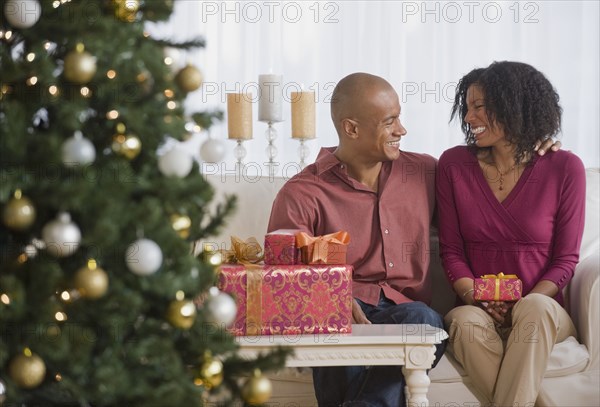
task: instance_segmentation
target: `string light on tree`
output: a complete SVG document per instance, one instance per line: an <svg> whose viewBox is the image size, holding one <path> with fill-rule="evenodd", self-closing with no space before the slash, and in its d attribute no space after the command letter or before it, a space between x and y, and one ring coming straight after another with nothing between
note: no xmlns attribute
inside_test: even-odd
<svg viewBox="0 0 600 407"><path fill-rule="evenodd" d="M27 197L23 196L21 190L16 189L13 197L8 201L3 209L2 216L3 222L8 228L19 231L23 231L29 228L35 220L36 212L32 202Z"/></svg>
<svg viewBox="0 0 600 407"><path fill-rule="evenodd" d="M44 362L41 357L34 353L27 347L22 353L17 355L11 359L9 366L9 376L20 388L30 389L38 387L43 382L46 372L46 367Z"/></svg>
<svg viewBox="0 0 600 407"><path fill-rule="evenodd" d="M78 248L81 241L81 232L78 226L72 222L70 214L66 212L60 212L56 219L51 221L44 226L42 230L42 239L45 243L46 249L53 257L67 257L73 254Z"/></svg>
<svg viewBox="0 0 600 407"><path fill-rule="evenodd" d="M38 0L7 0L4 4L4 15L7 21L13 28L26 29L31 27L37 23L41 15L41 6Z"/></svg>

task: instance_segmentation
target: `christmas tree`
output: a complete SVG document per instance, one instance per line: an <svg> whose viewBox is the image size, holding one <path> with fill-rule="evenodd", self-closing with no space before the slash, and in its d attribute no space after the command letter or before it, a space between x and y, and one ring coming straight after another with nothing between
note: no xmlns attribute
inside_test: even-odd
<svg viewBox="0 0 600 407"><path fill-rule="evenodd" d="M203 46L201 38L182 43L151 37L144 29L154 22L168 20L173 8L172 0L8 0L3 3L0 37L1 90L0 95L0 204L2 208L0 230L0 404L35 406L66 405L97 406L201 406L210 394L227 404L240 398L257 404L269 398L261 371L282 366L286 352L279 351L250 362L237 357L235 341L222 328L235 315L235 306L227 295L214 290L215 268L207 255L193 256L191 244L216 232L235 203L233 198L221 203L213 213L206 209L214 194L188 151L178 147L158 155L167 139L184 140L190 118L205 129L220 116L218 112L185 114L182 104L187 94L200 88L203 76L195 66L188 66L175 73L167 64L166 47L186 48ZM199 307L192 301L202 295L209 298Z"/></svg>

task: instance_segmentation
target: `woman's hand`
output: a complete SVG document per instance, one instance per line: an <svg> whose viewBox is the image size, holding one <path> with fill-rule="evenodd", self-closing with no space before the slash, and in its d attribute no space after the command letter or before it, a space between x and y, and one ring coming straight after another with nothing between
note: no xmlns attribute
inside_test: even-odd
<svg viewBox="0 0 600 407"><path fill-rule="evenodd" d="M356 324L371 324L371 321L368 320L362 309L356 300L357 299L353 299L352 306L352 322Z"/></svg>
<svg viewBox="0 0 600 407"><path fill-rule="evenodd" d="M495 301L491 301L487 303L480 303L483 309L487 311L494 320L496 327L512 327L512 309L514 305L514 302Z"/></svg>

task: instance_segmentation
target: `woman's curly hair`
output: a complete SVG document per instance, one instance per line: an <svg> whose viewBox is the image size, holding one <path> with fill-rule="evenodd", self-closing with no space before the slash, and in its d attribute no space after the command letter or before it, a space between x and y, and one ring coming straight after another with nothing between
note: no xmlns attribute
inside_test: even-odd
<svg viewBox="0 0 600 407"><path fill-rule="evenodd" d="M521 163L534 152L535 143L554 136L560 131L562 110L559 104L559 97L552 85L543 74L528 64L517 62L503 61L492 63L489 67L474 69L462 78L457 86L454 102L451 113L451 120L459 115L461 122L461 128L465 136L466 145L476 148L474 135L471 131L470 127L464 120L467 114L467 89L474 84L480 87L485 97L485 106L488 122L493 126L497 126L502 129L508 142L515 145L515 157L516 163Z"/></svg>

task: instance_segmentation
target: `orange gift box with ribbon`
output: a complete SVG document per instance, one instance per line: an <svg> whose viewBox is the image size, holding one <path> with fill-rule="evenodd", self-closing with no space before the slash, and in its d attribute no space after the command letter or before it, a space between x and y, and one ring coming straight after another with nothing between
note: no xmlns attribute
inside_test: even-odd
<svg viewBox="0 0 600 407"><path fill-rule="evenodd" d="M301 259L304 264L346 264L346 260L347 246L350 241L350 237L348 233L344 231L340 231L335 233L314 237L302 232L296 234L296 246L300 248L301 252Z"/></svg>
<svg viewBox="0 0 600 407"><path fill-rule="evenodd" d="M352 314L352 267L348 265L266 265L249 262L239 253L234 256L240 264L222 264L218 269L218 286L221 291L231 294L235 299L238 308L236 318L229 330L233 335L280 335L335 333L350 333ZM237 251L243 251L243 246L237 238ZM255 261L260 256L254 256Z"/></svg>
<svg viewBox="0 0 600 407"><path fill-rule="evenodd" d="M522 294L522 281L515 275L504 275L502 272L497 275L485 275L474 280L474 299L480 301L516 301L520 299Z"/></svg>

